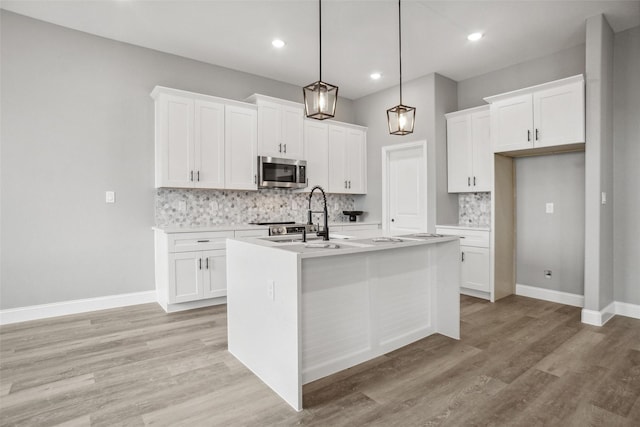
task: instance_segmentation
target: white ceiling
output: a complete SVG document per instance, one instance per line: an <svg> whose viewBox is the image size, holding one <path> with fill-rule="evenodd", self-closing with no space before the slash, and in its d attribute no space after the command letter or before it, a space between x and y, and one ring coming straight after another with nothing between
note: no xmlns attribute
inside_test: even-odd
<svg viewBox="0 0 640 427"><path fill-rule="evenodd" d="M2 0L1 7L7 10L82 31L302 86L318 79L318 2L314 0L214 0L187 1L147 0L66 0ZM555 52L584 43L586 18L603 12L616 32L640 25L640 1L444 1L404 0L402 4L403 18L403 81L436 72L458 81ZM340 95L352 100L398 84L397 0L324 0L323 5L323 80L339 86ZM468 42L465 36L474 31L485 32L485 37L477 43ZM271 46L271 40L277 37L286 41L285 49L277 50ZM382 72L383 78L373 82L368 75L374 71Z"/></svg>

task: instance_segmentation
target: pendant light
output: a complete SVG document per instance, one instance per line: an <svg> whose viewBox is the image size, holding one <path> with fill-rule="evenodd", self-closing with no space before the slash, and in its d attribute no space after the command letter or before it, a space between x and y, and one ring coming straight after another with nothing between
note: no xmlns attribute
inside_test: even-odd
<svg viewBox="0 0 640 427"><path fill-rule="evenodd" d="M416 109L402 104L402 70L401 47L401 9L400 0L398 0L399 22L399 58L400 82L399 86L400 96L400 104L387 110L388 125L390 134L395 135L404 135L413 133L415 118L415 113Z"/></svg>
<svg viewBox="0 0 640 427"><path fill-rule="evenodd" d="M322 81L322 27L321 12L321 0L319 0L319 57L320 73L318 81L304 87L303 91L306 117L321 120L332 118L335 116L335 111L338 93L338 87Z"/></svg>

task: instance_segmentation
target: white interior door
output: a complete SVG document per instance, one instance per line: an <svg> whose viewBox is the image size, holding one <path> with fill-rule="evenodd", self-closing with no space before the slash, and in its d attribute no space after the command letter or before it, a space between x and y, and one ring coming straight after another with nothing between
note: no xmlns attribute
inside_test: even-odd
<svg viewBox="0 0 640 427"><path fill-rule="evenodd" d="M383 158L385 173L383 193L383 216L384 228L392 234L407 233L422 231L427 231L426 186L426 143L411 143L398 146L383 147Z"/></svg>

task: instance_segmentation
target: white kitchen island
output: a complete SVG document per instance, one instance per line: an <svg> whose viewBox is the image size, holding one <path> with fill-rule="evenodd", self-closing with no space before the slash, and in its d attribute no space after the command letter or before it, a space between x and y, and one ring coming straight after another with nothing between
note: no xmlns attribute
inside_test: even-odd
<svg viewBox="0 0 640 427"><path fill-rule="evenodd" d="M310 248L301 243L284 243L255 238L227 240L228 322L228 350L296 410L302 410L302 385L384 354L435 333L459 339L459 290L460 278L459 241L457 237L437 237L426 239L404 239L400 241L375 242L370 238L329 241L340 248ZM317 240L312 244L328 243Z"/></svg>

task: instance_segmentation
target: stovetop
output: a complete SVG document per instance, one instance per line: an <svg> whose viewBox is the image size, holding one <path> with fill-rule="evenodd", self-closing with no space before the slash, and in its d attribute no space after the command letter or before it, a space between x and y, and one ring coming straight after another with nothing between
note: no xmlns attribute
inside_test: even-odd
<svg viewBox="0 0 640 427"><path fill-rule="evenodd" d="M248 224L255 225L287 225L296 224L296 222L294 221L282 221L278 222L251 222Z"/></svg>

